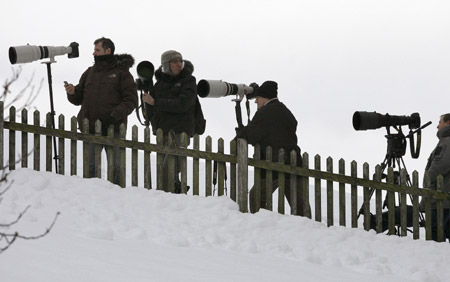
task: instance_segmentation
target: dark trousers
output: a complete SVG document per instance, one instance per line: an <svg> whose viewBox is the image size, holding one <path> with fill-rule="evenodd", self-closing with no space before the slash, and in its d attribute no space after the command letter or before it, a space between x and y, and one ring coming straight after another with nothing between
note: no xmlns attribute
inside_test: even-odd
<svg viewBox="0 0 450 282"><path fill-rule="evenodd" d="M443 209L443 222L444 240L446 239L450 239L450 229L449 225L450 217L450 209ZM431 213L431 230L432 240L437 241L438 236L437 235L437 224L438 226L437 217L437 210L432 208Z"/></svg>
<svg viewBox="0 0 450 282"><path fill-rule="evenodd" d="M108 153L111 149L113 152L113 170L114 174L113 183L115 184L119 184L120 178L120 151L119 147L114 147L112 148L108 146L102 146L101 149L105 148L107 155L107 161L110 162L109 158ZM95 163L95 146L98 144L90 143L89 146L90 163L89 166L89 176L90 178L95 177L95 173L96 167L100 165ZM120 139L120 133L118 132L114 132L114 138L118 139L119 137Z"/></svg>
<svg viewBox="0 0 450 282"><path fill-rule="evenodd" d="M295 207L297 211L296 215L307 216L311 216L311 211L309 203L309 199L304 201L302 177L297 176L296 187L295 199L291 199L291 193L290 176L286 176L285 181L285 195L291 207ZM250 191L249 199L250 203L250 212L254 213L258 211L257 206L257 200L256 196L257 194L257 190L255 186L253 186ZM266 194L266 179L262 178L260 182L260 191L261 189L260 198L260 207L265 209L267 205ZM270 187L272 193L279 187L278 178L272 181ZM306 214L305 211L305 204L306 206Z"/></svg>
<svg viewBox="0 0 450 282"><path fill-rule="evenodd" d="M165 154L164 156L162 170L163 168L163 186L161 190L168 192L169 174L169 154ZM181 187L181 183L179 175L181 172L181 161L183 157L177 156L173 157L175 158L174 162L175 164L174 175L170 177L170 179L174 179L175 183L175 186L179 185ZM174 137L175 147L181 147L181 134L175 134ZM164 136L164 146L168 146L168 136ZM187 145L191 144L190 143L190 138L188 138L187 141Z"/></svg>

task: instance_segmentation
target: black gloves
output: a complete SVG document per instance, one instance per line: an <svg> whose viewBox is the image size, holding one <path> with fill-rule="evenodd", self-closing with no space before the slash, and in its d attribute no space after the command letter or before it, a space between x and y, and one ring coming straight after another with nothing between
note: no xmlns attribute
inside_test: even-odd
<svg viewBox="0 0 450 282"><path fill-rule="evenodd" d="M114 116L111 115L105 118L99 120L102 122L102 134L103 136L107 136L108 127L115 124L116 120Z"/></svg>

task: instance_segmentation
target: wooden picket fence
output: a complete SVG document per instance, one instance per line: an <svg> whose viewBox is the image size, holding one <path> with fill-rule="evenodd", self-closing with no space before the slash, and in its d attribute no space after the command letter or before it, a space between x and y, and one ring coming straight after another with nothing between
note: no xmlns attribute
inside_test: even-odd
<svg viewBox="0 0 450 282"><path fill-rule="evenodd" d="M144 188L152 189L151 164L151 154L156 154L156 188L174 192L174 181L168 181L168 187L163 187L162 163L165 154L169 154L169 176L174 170L175 157L181 157L181 186L183 194L187 192L187 160L192 158L191 184L192 194L210 196L214 195L213 182L217 180L217 195L222 196L226 194L237 203L241 212L248 212L249 167L253 167L254 184L259 193L271 194L268 187L261 187L259 179L261 169L266 170L268 178L274 172L278 172L279 183L277 209L279 213L285 214L285 180L287 175L300 175L303 182L303 201L314 206L309 214L304 210L306 216L319 222L323 220L322 213L328 226L338 225L357 228L359 215L363 215L364 221L363 228L368 231L371 227L371 210L375 215L375 231L382 232L382 218L383 196L387 199L389 223L388 234L407 235L407 201L412 205L413 214L412 239L420 239L419 197L425 198L425 239L431 240L431 199L437 200L438 241L444 241L443 228L443 212L442 201L450 201L450 194L440 190L443 185L442 176L438 177L438 189L419 188L419 174L414 170L411 185L408 176L404 169L400 171L400 184L394 184L395 179L393 167L388 167L386 181L382 183L382 170L380 166L376 166L371 180L368 163L362 165L362 178L358 177L357 164L354 160L350 164L350 174L346 176L344 159L339 159L337 173L333 167L333 158L326 158L326 171L321 171L321 158L318 154L314 158L314 166L310 167L308 153L303 153L303 167L296 166L295 152L286 152L280 150L278 159L282 160L285 153L291 153L291 165L260 159L258 145L252 159L248 155L248 146L246 141L242 139L229 141L229 154L225 154L225 142L221 137L217 143L217 152L212 151L213 144L210 136L204 138L204 150L200 150L200 137L196 135L192 139L192 148L188 148L186 135L182 134L182 146L176 147L169 133L169 145L163 145L163 131L157 130L156 143L151 143L150 128L144 128L143 142L138 140L138 126L132 126L131 140L125 140L125 126L121 126L121 138L114 138L111 126L107 137L101 136L101 122L96 122L96 135L77 131L77 121L75 117L70 119L71 129L66 131L64 115L58 115L57 130L52 124L54 119L49 112L46 116L46 126L41 126L40 111L33 112L33 124L28 123L28 110L21 110L21 122L16 121L17 112L13 106L9 110L9 121L5 121L3 104L0 100L0 168L7 167L13 171L19 163L22 167L29 167L28 159L32 159L32 168L41 171L41 136L45 136L45 171L52 171L54 167L58 174L76 175L78 159L77 144L82 141L83 177L89 177L89 142L97 145L95 157L100 164L101 145L120 147L120 187L126 187L126 150L131 150L131 186L138 186L138 171L142 169ZM16 135L19 131L21 135L21 158L16 160ZM395 224L395 197L399 198L400 223ZM112 162L107 164L107 179L112 182L113 176ZM334 196L338 201L339 222L335 222ZM204 162L204 183L200 184L200 161ZM31 133L33 137L32 152L29 151L28 137ZM272 196L267 198L267 209L273 209ZM9 158L5 164L4 148L7 143ZM70 156L65 156L65 145L70 143ZM291 214L298 214L295 202L290 208ZM363 201L358 203L359 191L362 186ZM143 152L143 165L139 162L138 151ZM291 187L295 187L296 177L290 177ZM4 130L8 130L9 140L5 143ZM96 168L96 176L101 178L101 167ZM425 187L429 187L429 178L425 175ZM268 146L266 156L271 156L271 148ZM213 162L217 162L217 175L213 167ZM85 119L83 127L87 129L88 121ZM55 162L56 146L59 152ZM321 205L325 196L326 207ZM350 194L350 201L346 200L346 194ZM371 199L371 191L375 196L375 200ZM333 189L336 182L339 189ZM200 191L200 186L204 186L204 191ZM347 214L351 221L347 223ZM322 181L327 184L323 188ZM65 163L71 164L66 168Z"/></svg>

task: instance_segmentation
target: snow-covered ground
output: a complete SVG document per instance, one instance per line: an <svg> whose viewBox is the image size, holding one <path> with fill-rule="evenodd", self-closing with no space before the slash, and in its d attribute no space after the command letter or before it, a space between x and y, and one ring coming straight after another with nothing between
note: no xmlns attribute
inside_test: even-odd
<svg viewBox="0 0 450 282"><path fill-rule="evenodd" d="M0 282L59 281L72 282L101 281L246 281L430 281L450 281L450 244L402 238L342 227L327 228L325 224L300 217L279 214L263 210L254 215L240 213L236 204L227 197L208 197L173 194L133 187L122 189L102 179L83 179L77 176L63 176L45 172L37 172L30 169L19 169L8 175L8 180L13 182L0 204L0 224L14 219L27 205L31 207L21 220L11 231L18 231L24 235L36 235L45 231L57 212L61 213L51 233L38 240L18 240L6 251L0 255Z"/></svg>

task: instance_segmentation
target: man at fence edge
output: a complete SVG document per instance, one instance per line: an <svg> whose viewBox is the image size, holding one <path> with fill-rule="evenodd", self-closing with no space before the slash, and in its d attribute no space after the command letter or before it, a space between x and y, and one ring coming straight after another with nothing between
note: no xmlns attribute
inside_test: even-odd
<svg viewBox="0 0 450 282"><path fill-rule="evenodd" d="M436 190L437 186L437 176L442 175L444 180L442 190L446 192L450 192L450 113L441 115L437 129L438 129L437 134L439 141L437 145L430 155L425 169L425 173L428 173L431 185L429 188ZM442 204L444 210L443 214L444 238L450 239L450 230L449 226L450 216L450 201L443 201ZM431 200L431 226L432 240L437 241L437 211L436 200ZM424 211L424 199L422 199L420 207L421 211Z"/></svg>
<svg viewBox="0 0 450 282"><path fill-rule="evenodd" d="M272 161L278 162L278 153L280 148L285 149L285 163L290 165L290 151L295 150L297 154L297 167L302 165L301 151L297 144L297 137L296 133L297 121L292 113L283 103L278 100L278 86L276 82L272 81L265 81L260 87L256 87L255 100L258 109L253 118L245 127L236 129L237 133L236 138L243 138L249 143L253 145L259 144L261 149L261 159L266 159L266 147L271 146L273 151L272 156ZM297 185L296 202L290 196L290 176L287 175L285 183L285 194L290 205L297 204L297 215L310 215L309 201L305 201L307 204L306 214L304 213L303 198L303 185L301 177L297 177ZM250 211L253 213L257 212L256 193L256 188L252 187L250 191ZM272 193L278 188L278 174L274 173L271 185ZM266 186L265 171L261 169L261 191L264 191ZM266 193L261 192L260 203L260 207L266 208Z"/></svg>
<svg viewBox="0 0 450 282"><path fill-rule="evenodd" d="M114 55L115 45L109 38L102 37L94 41L94 50L93 54L95 63L84 72L81 77L78 85L66 84L65 88L69 102L75 105L82 105L77 117L80 129L84 118L88 118L89 122L89 133L95 133L95 122L99 119L102 123L102 135L107 136L107 129L109 125L114 125L114 137L119 139L119 135L120 124L127 124L127 117L136 107L138 102L137 89L134 79L129 71L134 63L134 58L128 54ZM119 147L115 147L113 151L114 167L114 177L113 182L119 185L120 171ZM90 144L90 156L89 177L95 177L95 148L94 144Z"/></svg>

